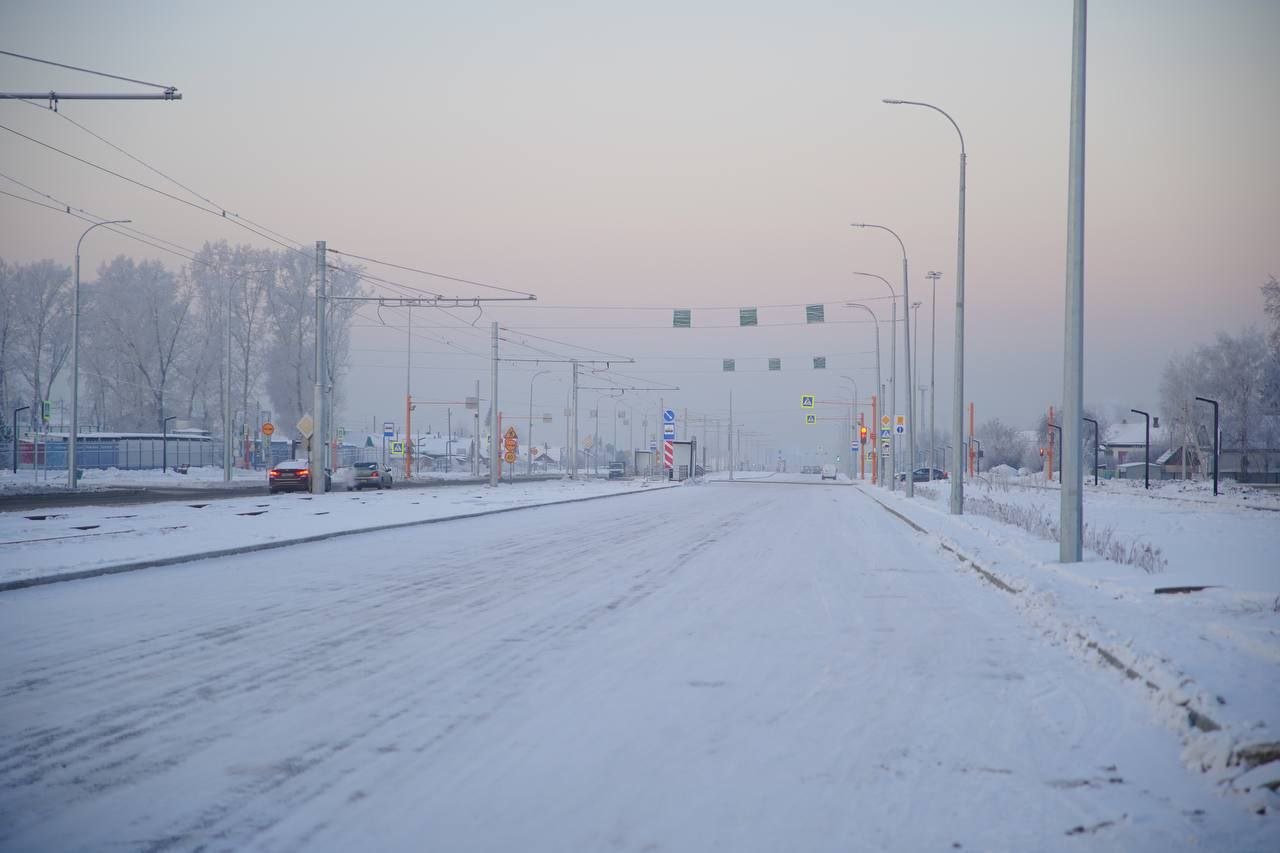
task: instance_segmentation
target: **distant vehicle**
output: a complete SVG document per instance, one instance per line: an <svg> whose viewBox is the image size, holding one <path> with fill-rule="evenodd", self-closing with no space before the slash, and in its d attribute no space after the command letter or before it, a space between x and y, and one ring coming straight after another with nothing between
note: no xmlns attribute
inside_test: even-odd
<svg viewBox="0 0 1280 853"><path fill-rule="evenodd" d="M836 480L837 478L837 469L835 465L827 463L821 466L820 471L821 480L829 479Z"/></svg>
<svg viewBox="0 0 1280 853"><path fill-rule="evenodd" d="M613 461L608 464L608 479L617 479L625 477L626 473L624 463L620 461Z"/></svg>
<svg viewBox="0 0 1280 853"><path fill-rule="evenodd" d="M915 469L912 473L912 478L913 482L926 482L931 479L935 481L948 479L947 473L941 469L933 468L932 479L930 476L928 467L921 467ZM900 482L905 482L906 478L905 472L899 472L895 478Z"/></svg>
<svg viewBox="0 0 1280 853"><path fill-rule="evenodd" d="M310 464L308 460L291 459L282 461L269 471L269 491L272 495L277 492L289 490L306 491L310 490ZM324 473L324 486L326 491L331 490L331 477L327 469Z"/></svg>
<svg viewBox="0 0 1280 853"><path fill-rule="evenodd" d="M805 474L816 474L820 473L820 469L818 466L808 465L803 465L801 469L800 473Z"/></svg>
<svg viewBox="0 0 1280 853"><path fill-rule="evenodd" d="M392 487L393 477L390 467L376 462L357 462L352 465L352 479L350 489L359 490L368 487L375 487L379 489Z"/></svg>

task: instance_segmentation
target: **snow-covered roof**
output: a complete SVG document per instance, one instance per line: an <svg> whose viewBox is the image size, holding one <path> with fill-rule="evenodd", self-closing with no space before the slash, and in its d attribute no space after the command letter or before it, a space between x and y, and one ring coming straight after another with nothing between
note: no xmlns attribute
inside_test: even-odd
<svg viewBox="0 0 1280 853"><path fill-rule="evenodd" d="M1145 421L1112 424L1107 430L1103 438L1103 444L1110 446L1143 446L1146 440L1145 435ZM1153 427L1151 431L1151 440L1152 444L1161 443L1164 438L1165 431L1163 427Z"/></svg>

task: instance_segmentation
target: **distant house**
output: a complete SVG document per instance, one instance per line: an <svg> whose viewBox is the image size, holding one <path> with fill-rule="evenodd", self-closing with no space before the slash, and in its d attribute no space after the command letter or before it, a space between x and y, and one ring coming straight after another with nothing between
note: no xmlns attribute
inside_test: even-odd
<svg viewBox="0 0 1280 853"><path fill-rule="evenodd" d="M1170 448L1153 461L1162 467L1166 478L1182 478L1185 471L1185 477L1190 478L1203 474L1204 470L1201 466L1202 460L1198 449L1193 446L1180 446Z"/></svg>
<svg viewBox="0 0 1280 853"><path fill-rule="evenodd" d="M1280 448L1255 447L1246 450L1223 447L1220 452L1220 477L1235 480L1241 483L1268 484L1280 484ZM1211 466L1207 473L1212 473Z"/></svg>
<svg viewBox="0 0 1280 853"><path fill-rule="evenodd" d="M1116 469L1125 464L1144 461L1146 426L1145 421L1129 422L1123 419L1120 423L1109 426L1102 438L1107 468ZM1157 458L1155 451L1168 445L1167 428L1152 426L1150 435L1151 447L1153 451L1150 461L1154 464Z"/></svg>

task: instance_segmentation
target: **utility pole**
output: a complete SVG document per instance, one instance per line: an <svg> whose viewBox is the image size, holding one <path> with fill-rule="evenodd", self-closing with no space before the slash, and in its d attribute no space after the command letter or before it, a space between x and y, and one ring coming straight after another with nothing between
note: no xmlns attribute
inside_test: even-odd
<svg viewBox="0 0 1280 853"><path fill-rule="evenodd" d="M1083 379L1085 162L1086 39L1087 0L1075 0L1073 21L1072 79L1070 108L1069 175L1067 272L1065 304L1063 412L1061 459L1062 465L1060 505L1060 560L1065 563L1080 562L1082 558L1083 522L1083 466L1082 453Z"/></svg>
<svg viewBox="0 0 1280 853"><path fill-rule="evenodd" d="M578 363L576 359L571 359L572 379L572 440L570 450L572 462L571 477L576 480L578 474L577 453L579 442L578 406L579 399L578 370Z"/></svg>
<svg viewBox="0 0 1280 853"><path fill-rule="evenodd" d="M489 424L491 433L490 442L490 460L489 483L492 488L498 484L498 455L501 451L502 438L499 434L498 421L498 322L494 320L491 324L492 336L492 398Z"/></svg>
<svg viewBox="0 0 1280 853"><path fill-rule="evenodd" d="M327 262L326 241L316 241L316 264L315 373L315 380L313 392L313 421L309 452L310 492L314 495L323 495L325 486L325 393L327 373L326 347L327 343L326 326L326 280Z"/></svg>
<svg viewBox="0 0 1280 853"><path fill-rule="evenodd" d="M734 460L733 423L734 419L733 410L733 397L732 390L730 390L729 397L729 417L727 433L727 443L729 466L729 478L732 482L734 478Z"/></svg>
<svg viewBox="0 0 1280 853"><path fill-rule="evenodd" d="M411 393L411 356L412 322L411 316L412 306L407 306L406 347L406 406L405 429L406 444L405 461L405 478L407 482L411 478L412 470L412 449L414 445L411 434L411 420L413 407Z"/></svg>
<svg viewBox="0 0 1280 853"><path fill-rule="evenodd" d="M474 446L473 476L478 479L481 471L480 460L481 441L480 430L480 380L475 380L475 397L476 405L474 417L473 448Z"/></svg>
<svg viewBox="0 0 1280 853"><path fill-rule="evenodd" d="M937 281L942 274L936 271L931 271L925 276L932 281L931 313L931 354L929 392L929 421L930 443L929 480L932 481L932 470L937 465L936 456L936 439L935 420L936 398L936 291Z"/></svg>

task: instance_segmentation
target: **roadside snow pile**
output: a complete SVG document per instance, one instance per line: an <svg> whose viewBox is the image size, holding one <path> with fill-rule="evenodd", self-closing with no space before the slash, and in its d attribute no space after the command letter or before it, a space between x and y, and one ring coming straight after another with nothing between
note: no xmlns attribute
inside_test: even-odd
<svg viewBox="0 0 1280 853"><path fill-rule="evenodd" d="M950 516L944 495L913 501L866 490L919 525L959 558L962 571L974 571L1013 596L1015 605L1042 634L1084 658L1116 670L1150 700L1158 718L1181 736L1184 764L1215 779L1225 790L1244 795L1251 811L1280 811L1280 775L1274 765L1280 761L1280 559L1280 516L1266 508L1270 497L1235 493L1217 499L1194 489L1187 498L1130 489L1085 489L1085 562L1060 563L1057 546L1059 493L1041 488L969 481L966 485L965 516Z"/></svg>

